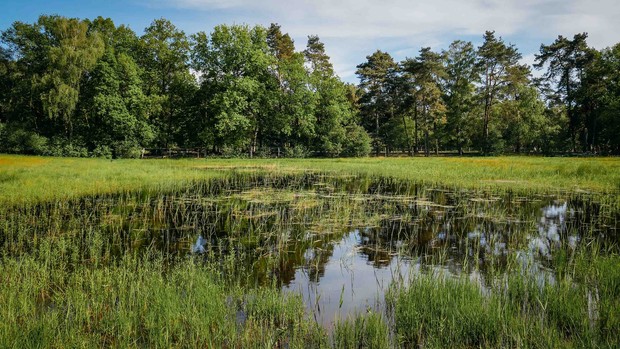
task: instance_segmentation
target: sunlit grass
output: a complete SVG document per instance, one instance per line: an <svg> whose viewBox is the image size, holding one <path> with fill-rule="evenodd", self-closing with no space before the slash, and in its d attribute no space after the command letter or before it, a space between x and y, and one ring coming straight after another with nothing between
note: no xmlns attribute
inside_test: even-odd
<svg viewBox="0 0 620 349"><path fill-rule="evenodd" d="M211 178L232 170L261 171L272 173L297 173L301 171L332 172L337 175L362 174L391 177L452 187L551 192L556 191L576 191L617 192L620 188L620 158L551 158L529 157L463 158L380 158L346 159L196 159L171 160L163 159L141 160L120 160L53 158L0 155L0 202L20 202L74 197L82 195L116 192L149 188L155 189L180 187L193 180Z"/></svg>
<svg viewBox="0 0 620 349"><path fill-rule="evenodd" d="M620 160L612 158L578 159L511 157L495 158L240 160L105 160L0 156L0 309L0 347L214 347L239 348L532 347L614 347L620 340L620 258L617 251L618 184ZM429 266L450 262L464 270L461 276L416 269L409 279L392 284L385 313L372 309L336 321L331 333L312 319L299 295L281 293L275 271L290 260L308 258L308 273L320 273L320 266L330 255L330 236L338 237L360 227L377 227L392 222L413 226L405 233L390 231L364 247L386 256L429 248L417 262ZM542 282L516 258L539 228L531 213L507 206L551 198L548 194L584 203L575 226L588 228L577 248L568 248L562 235L562 245L553 246L553 259L543 260L550 276ZM419 244L422 234L438 235L443 218L452 209L462 229L451 231L470 253L448 262L450 245ZM468 271L480 272L481 236L468 238L481 225L487 225L486 240L493 248L495 236L506 235L507 256L485 255L487 286L468 279ZM191 256L188 251L199 233L209 240L205 256ZM452 196L451 204L442 199L444 191ZM318 253L305 255L309 248ZM300 176L305 171L318 174ZM418 182L432 184L420 188Z"/></svg>

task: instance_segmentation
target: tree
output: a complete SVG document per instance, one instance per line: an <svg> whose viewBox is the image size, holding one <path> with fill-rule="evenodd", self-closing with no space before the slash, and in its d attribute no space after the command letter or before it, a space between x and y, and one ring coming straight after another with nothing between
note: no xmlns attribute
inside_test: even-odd
<svg viewBox="0 0 620 349"><path fill-rule="evenodd" d="M495 111L496 117L502 121L501 126L502 139L511 146L513 151L517 153L524 151L541 151L548 153L549 144L545 141L551 137L558 131L545 115L545 106L540 98L536 88L525 84L520 84L511 89L510 96L506 100L499 104Z"/></svg>
<svg viewBox="0 0 620 349"><path fill-rule="evenodd" d="M444 84L445 98L444 98L447 110L447 133L456 146L460 155L462 155L464 146L471 141L471 135L467 134L467 122L471 119L475 106L475 84L479 82L479 72L476 63L477 54L471 42L466 42L458 40L452 43L447 51L442 52L446 60L446 76Z"/></svg>
<svg viewBox="0 0 620 349"><path fill-rule="evenodd" d="M430 155L430 136L431 132L434 139L435 154L438 154L440 133L439 127L445 123L446 107L442 98L441 81L446 78L446 72L443 63L443 59L441 55L432 51L429 47L421 49L418 57L414 59L407 59L403 64L403 68L411 77L410 84L415 85L411 90L415 90L414 101L414 108L420 112L420 118L415 120L421 120L421 124L425 137L425 156Z"/></svg>
<svg viewBox="0 0 620 349"><path fill-rule="evenodd" d="M348 98L348 88L334 73L333 67L325 50L324 45L317 36L309 36L304 56L309 68L309 77L310 87L316 96L314 108L315 130L315 137L312 148L317 152L323 155L335 156L340 154L347 139L347 126L354 122L353 108Z"/></svg>
<svg viewBox="0 0 620 349"><path fill-rule="evenodd" d="M2 41L5 46L4 55L7 60L3 65L6 70L5 83L10 84L11 89L6 91L6 100L9 105L4 117L6 121L37 132L42 132L46 131L50 134L56 132L56 127L44 112L41 98L42 86L38 83L42 75L46 73L49 65L48 49L51 44L49 36L45 34L41 23L28 24L16 21L12 26L2 33Z"/></svg>
<svg viewBox="0 0 620 349"><path fill-rule="evenodd" d="M214 130L212 142L219 146L248 147L249 155L252 156L258 145L259 136L264 129L270 110L274 104L268 89L270 78L269 67L273 65L266 39L266 32L264 28L257 26L253 28L238 25L230 26L216 26L210 36L201 32L194 36L194 48L193 67L202 74L202 88L209 100L205 101L207 114L212 118ZM205 140L209 139L209 131L205 130Z"/></svg>
<svg viewBox="0 0 620 349"><path fill-rule="evenodd" d="M54 16L42 16L39 20L45 29L46 33L50 36L52 44L48 51L49 59L49 65L46 73L42 75L39 83L43 86L44 91L41 95L44 110L51 119L60 118L64 123L70 139L72 135L73 114L79 99L80 85L83 74L92 69L103 53L104 45L99 35L89 35L87 22L76 19L70 19Z"/></svg>
<svg viewBox="0 0 620 349"><path fill-rule="evenodd" d="M0 45L0 124L3 124L9 121L10 102L11 90L13 87L13 78L14 62L11 61L9 51Z"/></svg>
<svg viewBox="0 0 620 349"><path fill-rule="evenodd" d="M89 32L98 34L107 48L112 48L116 54L122 53L132 58L136 61L141 57L140 53L141 49L140 44L140 40L134 31L130 28L124 25L116 26L112 20L112 19L99 16L89 23Z"/></svg>
<svg viewBox="0 0 620 349"><path fill-rule="evenodd" d="M356 73L360 80L359 89L364 92L360 98L362 121L367 130L373 134L375 152L378 156L382 144L387 144L389 136L385 133L384 124L394 118L396 105L396 100L395 96L396 90L396 75L398 70L398 66L389 54L378 50L374 53L366 57L367 61L357 66ZM403 118L403 123L406 132L406 124Z"/></svg>
<svg viewBox="0 0 620 349"><path fill-rule="evenodd" d="M267 132L274 138L275 143L279 146L285 146L289 142L309 146L315 134L315 114L316 96L310 88L310 78L304 66L304 53L294 52L294 43L288 34L282 34L280 26L273 23L267 31L267 41L271 54L275 57L274 64L271 70L278 86L272 90L276 93L274 97L277 101Z"/></svg>
<svg viewBox="0 0 620 349"><path fill-rule="evenodd" d="M620 44L615 45L600 52L591 50L590 55L590 61L583 70L581 77L581 87L576 93L575 102L579 109L573 111L582 115L584 125L583 136L586 149L595 152L603 152L620 153Z"/></svg>
<svg viewBox="0 0 620 349"><path fill-rule="evenodd" d="M491 117L493 113L493 108L498 99L502 99L506 86L512 83L519 83L525 81L529 72L527 66L518 64L522 56L513 45L506 45L501 38L496 38L494 31L487 31L484 36L484 41L478 50L478 56L477 65L481 72L481 78L480 95L483 102L483 127L482 134L483 140L482 149L483 153L487 154L493 151L494 143L490 137L490 129Z"/></svg>
<svg viewBox="0 0 620 349"><path fill-rule="evenodd" d="M574 152L576 150L578 142L577 137L579 133L583 133L585 128L583 118L577 113L576 106L577 94L581 86L581 79L584 69L592 61L591 51L588 47L586 42L587 36L586 32L574 35L573 40L560 36L550 45L541 45L540 50L540 54L536 55L536 62L535 67L541 69L547 65L547 71L544 77L556 85L556 92L566 107L566 112L568 116L571 147Z"/></svg>
<svg viewBox="0 0 620 349"><path fill-rule="evenodd" d="M178 29L168 20L162 18L153 21L151 25L145 29L145 34L141 37L140 44L141 57L139 62L143 69L144 90L150 98L152 103L157 106L153 121L158 134L157 139L160 146L169 147L174 139L176 134L175 125L175 117L182 115L180 102L191 97L183 94L192 88L188 85L195 84L189 72L189 52L190 44L184 32Z"/></svg>
<svg viewBox="0 0 620 349"><path fill-rule="evenodd" d="M107 52L92 71L91 78L85 83L83 95L81 97L83 118L88 121L84 124L81 134L87 137L90 149L109 147L119 157L125 157L130 155L127 151L148 145L154 136L153 132L148 122L150 107L149 99L144 95L137 65L132 58L123 53L115 54L113 47L108 47Z"/></svg>

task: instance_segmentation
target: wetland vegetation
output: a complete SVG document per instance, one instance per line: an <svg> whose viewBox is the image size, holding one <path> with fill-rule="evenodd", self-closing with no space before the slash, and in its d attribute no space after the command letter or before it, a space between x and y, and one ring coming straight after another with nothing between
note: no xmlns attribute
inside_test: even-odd
<svg viewBox="0 0 620 349"><path fill-rule="evenodd" d="M377 50L349 72L359 78L358 84L345 83L337 73L319 36L309 35L303 52L280 26L221 25L189 35L165 18L156 19L141 33L102 17L84 19L42 14L34 23L17 21L0 32L0 153L23 155L0 155L0 348L29 348L398 348L615 348L620 344L620 159L593 155L620 155L620 43L604 49L589 46L587 32L557 39L527 58L494 31L486 31L478 44L457 39L442 50L424 47L415 56L396 61L390 53ZM561 155L555 158L524 156L490 157L496 154ZM203 159L147 159L176 155Z"/></svg>
<svg viewBox="0 0 620 349"><path fill-rule="evenodd" d="M615 347L620 340L620 260L618 246L619 212L617 159L597 159L483 158L468 163L447 159L283 160L118 161L1 156L0 259L0 347L274 347L278 348L493 347ZM460 179L451 173L455 165L464 170ZM544 175L553 173L554 182L543 182Z"/></svg>

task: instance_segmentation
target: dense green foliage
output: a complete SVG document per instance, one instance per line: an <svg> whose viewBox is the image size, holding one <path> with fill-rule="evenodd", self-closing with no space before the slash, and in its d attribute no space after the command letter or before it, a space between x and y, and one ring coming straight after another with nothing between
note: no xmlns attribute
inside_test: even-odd
<svg viewBox="0 0 620 349"><path fill-rule="evenodd" d="M221 24L208 33L186 34L166 19L156 19L140 36L124 25L116 26L110 18L82 19L43 15L35 24L16 22L0 34L0 152L64 156L139 157L143 148L198 148L204 153L227 156L364 156L371 152L438 153L442 151L493 153L549 153L564 152L620 153L620 98L619 79L620 45L600 51L588 47L585 32L571 39L560 36L553 44L541 46L535 67L547 70L541 79L533 79L529 67L520 63L521 53L491 32L485 33L481 47L457 40L441 53L423 47L417 57L395 62L389 53L377 51L358 67L359 87L343 83L335 72L323 44L317 36L309 36L305 50L297 52L292 38L275 23L269 27Z"/></svg>
<svg viewBox="0 0 620 349"><path fill-rule="evenodd" d="M140 38L126 26L117 26L109 19L82 20L57 16L41 16L35 24L16 22L2 33L0 48L0 152L64 156L139 157L143 148L200 148L219 155L268 155L275 151L281 155L300 157L312 154L324 156L365 156L370 150L370 138L357 123L352 89L336 76L322 43L316 35L309 37L307 49L296 53L292 39L274 23L269 29L242 25L219 25L209 34L202 32L189 36L165 19L156 19Z"/></svg>
<svg viewBox="0 0 620 349"><path fill-rule="evenodd" d="M571 40L560 36L552 45L542 45L534 67L546 70L542 78L534 79L529 66L519 63L522 57L516 48L489 31L485 33L482 45L476 49L470 42L454 41L448 49L438 53L422 47L418 57L396 63L388 53L378 51L367 57L367 62L358 65L357 73L360 79L362 123L373 137L376 152L383 150L387 153L396 150L415 152L424 149L426 156L432 151L446 150L457 151L461 154L468 148L485 154L498 153L538 153L547 154L566 151L618 154L620 150L617 134L620 121L618 117L620 44L600 51L588 47L586 42L587 34L578 34Z"/></svg>

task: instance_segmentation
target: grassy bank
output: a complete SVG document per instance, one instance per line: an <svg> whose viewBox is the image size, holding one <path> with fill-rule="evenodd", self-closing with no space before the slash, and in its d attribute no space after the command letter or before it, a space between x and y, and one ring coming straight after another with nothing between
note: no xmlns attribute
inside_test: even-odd
<svg viewBox="0 0 620 349"><path fill-rule="evenodd" d="M0 156L0 305L0 347L28 348L33 347L325 348L560 347L615 347L620 339L620 258L617 251L619 159L478 158L289 160L105 160ZM399 253L411 258L410 274L390 285L381 309L369 307L356 315L340 318L331 329L324 328L313 318L300 294L282 292L277 279L301 269L319 279L339 237L328 237L364 228L377 230L364 236L366 245L354 247L353 254L366 253L366 263L383 263ZM188 253L199 234L209 241L202 256ZM532 195L518 196L502 191L514 187ZM441 184L444 188L418 186L413 181ZM328 175L295 175L301 171L323 172ZM458 189L462 188L491 190L484 194ZM557 197L538 194L569 191ZM257 169L270 173L267 177L253 172ZM459 270L450 272L446 262ZM368 175L350 178L347 174Z"/></svg>
<svg viewBox="0 0 620 349"><path fill-rule="evenodd" d="M332 172L336 174L368 174L463 188L502 189L512 189L537 192L570 191L617 192L620 188L620 158L552 158L528 157L442 158L375 158L353 159L230 159L138 160L118 160L53 158L0 155L0 203L37 201L55 198L64 199L88 194L109 193L149 188L156 189L170 189L181 187L193 180L215 177L230 169L256 169L276 173L307 171Z"/></svg>

